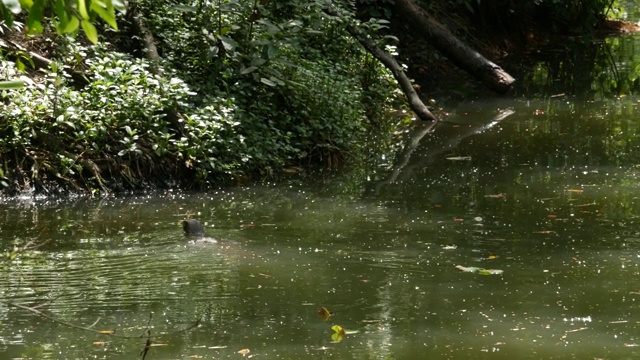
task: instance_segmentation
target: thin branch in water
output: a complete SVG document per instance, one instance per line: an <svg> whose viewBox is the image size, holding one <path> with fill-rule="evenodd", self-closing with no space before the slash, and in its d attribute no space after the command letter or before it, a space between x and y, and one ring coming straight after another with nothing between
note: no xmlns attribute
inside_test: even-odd
<svg viewBox="0 0 640 360"><path fill-rule="evenodd" d="M60 320L48 315L41 311L36 309L36 308L23 305L17 303L9 302L8 304L24 310L26 310L51 321L65 326L102 335L106 335L122 339L138 339L145 335L132 336L116 334L116 330L96 330L89 327L82 326ZM186 328L177 330L172 332L165 333L154 336L148 335L148 339L153 339L162 336L171 335L191 330L199 325L201 320L199 319ZM94 324L90 326L95 326L95 322Z"/></svg>
<svg viewBox="0 0 640 360"><path fill-rule="evenodd" d="M147 338L144 349L141 351L142 359L143 360L145 360L147 354L150 349L152 344L151 335L151 321L153 316L153 312L150 312L146 330L147 334Z"/></svg>

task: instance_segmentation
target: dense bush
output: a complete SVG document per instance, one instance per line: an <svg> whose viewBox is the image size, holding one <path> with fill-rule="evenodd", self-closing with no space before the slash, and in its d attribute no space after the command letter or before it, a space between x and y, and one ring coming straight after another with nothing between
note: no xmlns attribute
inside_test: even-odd
<svg viewBox="0 0 640 360"><path fill-rule="evenodd" d="M57 58L49 72L22 89L4 90L2 98L6 105L0 125L0 150L6 174L11 167L20 175L14 177L16 186L46 185L47 179L71 188L133 189L178 179L198 187L212 185L223 179L239 179L255 173L271 174L288 165L312 165L335 166L343 163L346 157L359 154L371 130L371 119L379 115L395 85L390 75L343 32L341 22L323 14L321 1L251 2L233 0L197 3L194 7L172 5L169 1L142 1L132 2L136 12L143 15L155 37L162 59L157 64L119 52L118 47L139 55L145 53L140 44L132 44L133 19L123 17L119 20L123 33L103 32L108 41L99 46L85 46L73 40L57 37ZM23 74L8 62L1 62L0 77L15 78ZM71 70L85 73L90 82L80 87L68 75Z"/></svg>

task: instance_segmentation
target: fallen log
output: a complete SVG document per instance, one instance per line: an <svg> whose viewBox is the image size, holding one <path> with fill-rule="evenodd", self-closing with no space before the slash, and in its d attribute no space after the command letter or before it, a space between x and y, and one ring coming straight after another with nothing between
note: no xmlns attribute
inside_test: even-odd
<svg viewBox="0 0 640 360"><path fill-rule="evenodd" d="M421 8L412 0L395 0L396 10L399 15L408 21L409 25L420 31L423 37L435 48L442 53L456 65L484 83L488 87L494 91L501 93L508 91L516 80L499 66L487 59L479 53L462 42L440 23L432 17Z"/></svg>

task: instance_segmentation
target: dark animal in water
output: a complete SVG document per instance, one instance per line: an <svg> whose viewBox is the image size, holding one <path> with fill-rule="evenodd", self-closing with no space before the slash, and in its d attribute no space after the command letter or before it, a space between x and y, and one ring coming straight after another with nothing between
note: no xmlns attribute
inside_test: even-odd
<svg viewBox="0 0 640 360"><path fill-rule="evenodd" d="M185 235L190 236L204 236L204 228L198 220L192 219L189 220L185 220L182 222L183 228Z"/></svg>

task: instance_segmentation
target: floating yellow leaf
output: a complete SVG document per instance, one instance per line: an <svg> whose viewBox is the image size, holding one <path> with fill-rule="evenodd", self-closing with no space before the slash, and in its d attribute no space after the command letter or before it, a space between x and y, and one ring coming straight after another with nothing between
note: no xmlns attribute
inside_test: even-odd
<svg viewBox="0 0 640 360"><path fill-rule="evenodd" d="M324 307L322 307L318 310L318 314L322 320L326 320L330 317L334 315L334 313L329 311L329 310Z"/></svg>
<svg viewBox="0 0 640 360"><path fill-rule="evenodd" d="M245 356L250 353L250 350L247 348L243 349L242 349L237 352L238 353L244 356Z"/></svg>
<svg viewBox="0 0 640 360"><path fill-rule="evenodd" d="M335 332L331 335L332 342L336 343L340 342L344 339L345 333L345 332L344 328L338 325L333 325L331 329Z"/></svg>
<svg viewBox="0 0 640 360"><path fill-rule="evenodd" d="M115 330L100 330L96 332L99 334L108 335L113 335L115 332Z"/></svg>

